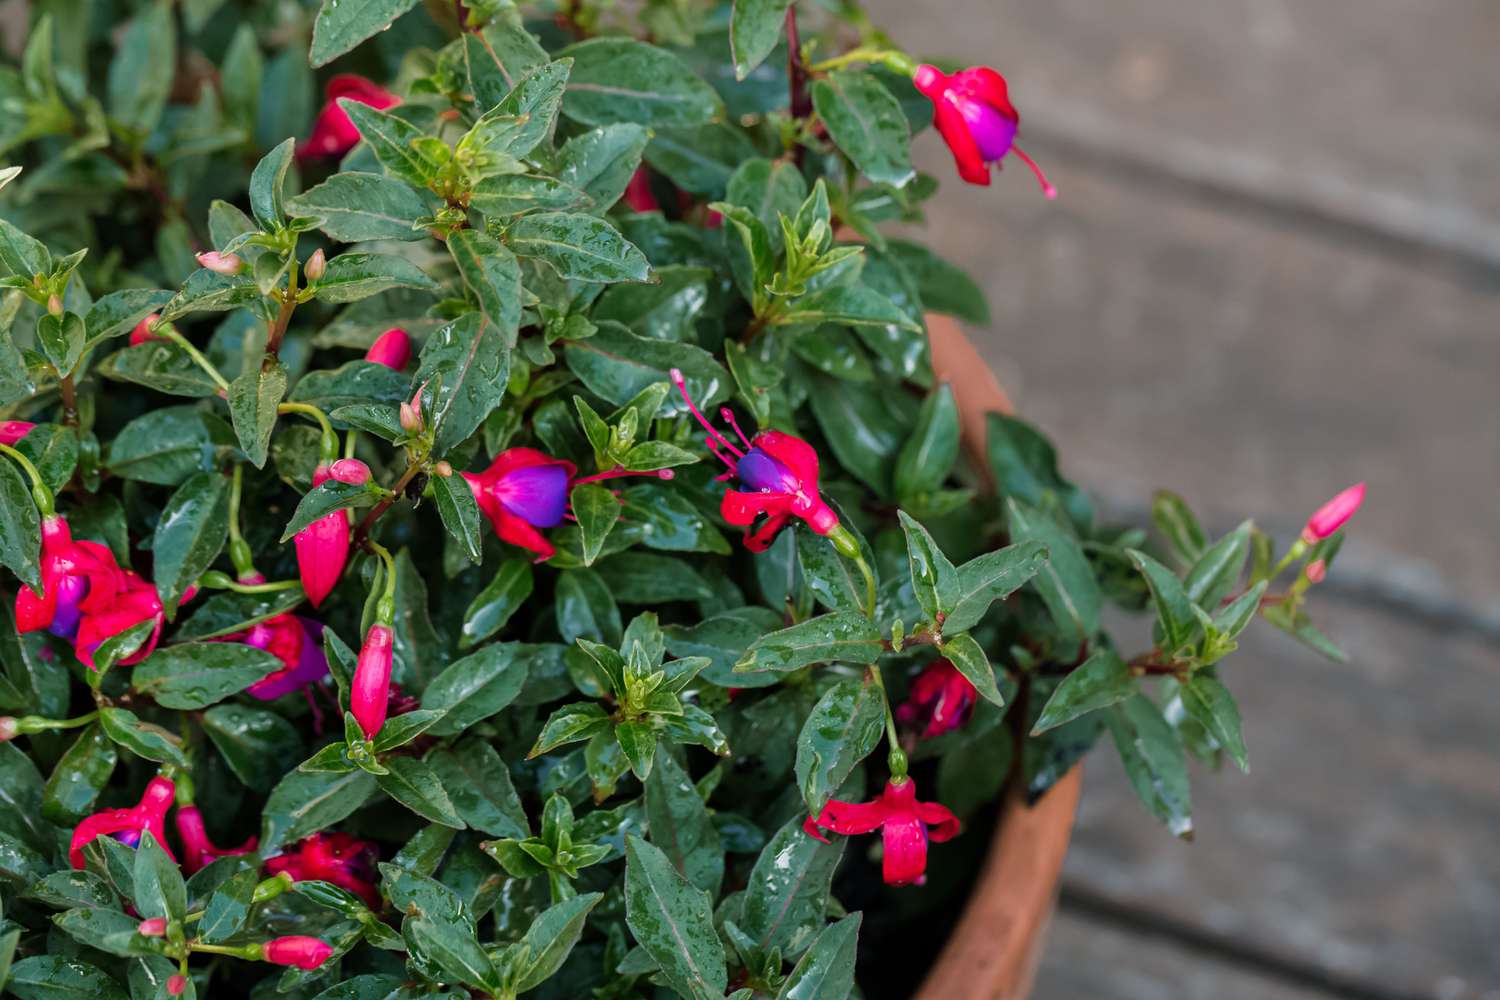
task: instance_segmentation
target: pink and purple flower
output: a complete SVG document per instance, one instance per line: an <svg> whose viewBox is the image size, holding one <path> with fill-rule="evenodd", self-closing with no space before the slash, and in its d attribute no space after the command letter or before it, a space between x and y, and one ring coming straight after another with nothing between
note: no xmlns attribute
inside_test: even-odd
<svg viewBox="0 0 1500 1000"><path fill-rule="evenodd" d="M922 725L921 739L929 739L953 731L963 726L971 714L977 698L977 692L973 684L946 659L939 658L927 664L913 681L907 701L896 707L894 714L897 721L907 725Z"/></svg>
<svg viewBox="0 0 1500 1000"><path fill-rule="evenodd" d="M867 803L851 803L835 800L828 802L816 818L810 817L804 822L804 832L824 842L823 830L852 836L881 830L883 844L882 873L885 883L896 886L923 883L929 842L944 842L957 835L961 828L960 821L948 808L937 803L917 801L915 781L908 777L889 781L880 796Z"/></svg>
<svg viewBox="0 0 1500 1000"><path fill-rule="evenodd" d="M174 802L176 786L170 779L158 776L150 780L137 806L106 810L93 814L79 823L72 833L69 848L69 861L74 869L85 868L84 846L101 836L112 837L132 847L137 846L143 833L149 831L158 844L171 856L171 851L166 838L166 814Z"/></svg>
<svg viewBox="0 0 1500 1000"><path fill-rule="evenodd" d="M932 101L935 113L934 124L953 154L961 178L975 185L989 185L991 177L990 167L1012 152L1035 173L1047 198L1055 198L1057 192L1036 163L1014 143L1020 119L1008 96L1008 86L1003 76L989 67L972 67L949 76L930 64L922 64L915 71L913 82L917 89Z"/></svg>

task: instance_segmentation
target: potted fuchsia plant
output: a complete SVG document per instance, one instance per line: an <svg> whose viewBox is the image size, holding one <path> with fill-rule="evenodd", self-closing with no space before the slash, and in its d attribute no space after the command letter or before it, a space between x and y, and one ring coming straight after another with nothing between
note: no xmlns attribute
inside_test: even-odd
<svg viewBox="0 0 1500 1000"><path fill-rule="evenodd" d="M959 430L989 408L936 378L924 323L929 312L986 322L983 295L961 272L920 245L883 236L884 223L917 220L938 182L912 169L909 143L933 118L965 181L982 185L1023 155L1004 79L985 67L949 74L906 55L851 7L829 21L781 2L608 5L325 0L323 6L147 1L117 5L124 23L73 23L37 2L21 65L1 71L0 314L0 561L11 575L0 636L0 979L15 997L633 997L901 995L924 960L897 946L923 911L956 910L1004 788L1037 802L1107 730L1144 805L1182 836L1191 828L1186 756L1246 764L1239 717L1217 666L1256 616L1334 654L1304 610L1363 491L1341 493L1284 553L1248 522L1215 541L1171 494L1154 505L1160 536L1103 526L1035 428L998 413L961 458ZM1119 650L1099 625L1105 601L1156 616L1151 649Z"/></svg>

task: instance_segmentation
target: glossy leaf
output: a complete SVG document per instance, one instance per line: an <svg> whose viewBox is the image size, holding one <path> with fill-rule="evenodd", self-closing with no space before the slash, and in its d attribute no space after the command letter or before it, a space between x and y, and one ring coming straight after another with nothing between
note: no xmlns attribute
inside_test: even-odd
<svg viewBox="0 0 1500 1000"><path fill-rule="evenodd" d="M136 690L152 698L164 707L187 710L201 709L240 691L269 674L283 668L282 662L269 652L242 643L216 643L197 642L172 645L159 649L133 668L131 683Z"/></svg>
<svg viewBox="0 0 1500 1000"><path fill-rule="evenodd" d="M836 612L816 617L764 636L754 642L736 664L736 671L762 670L787 672L820 662L874 663L884 651L879 628L862 614L853 612Z"/></svg>
<svg viewBox="0 0 1500 1000"><path fill-rule="evenodd" d="M897 101L876 77L867 72L838 70L814 82L812 92L814 108L834 141L862 173L873 181L902 186L915 175L910 158L910 129Z"/></svg>
<svg viewBox="0 0 1500 1000"><path fill-rule="evenodd" d="M1053 691L1031 731L1035 736L1065 724L1089 712L1109 707L1135 695L1139 690L1139 683L1124 660L1111 649L1100 649L1092 654L1083 664L1070 671Z"/></svg>
<svg viewBox="0 0 1500 1000"><path fill-rule="evenodd" d="M885 703L881 689L868 680L848 679L830 687L815 704L798 737L795 769L799 788L810 815L816 816L848 778L855 767L877 747L883 734Z"/></svg>
<svg viewBox="0 0 1500 1000"><path fill-rule="evenodd" d="M414 6L418 0L368 0L362 3L352 3L345 0L324 0L314 20L311 48L309 58L313 67L322 66L353 48L366 39L390 27L396 19Z"/></svg>
<svg viewBox="0 0 1500 1000"><path fill-rule="evenodd" d="M228 482L217 472L200 472L185 480L168 501L158 521L153 540L154 572L157 592L168 615L174 614L178 602L203 572L211 566L226 542L228 526Z"/></svg>
<svg viewBox="0 0 1500 1000"><path fill-rule="evenodd" d="M626 38L606 37L591 39L566 48L558 55L574 59L563 108L564 114L586 125L596 126L630 122L651 128L705 124L722 110L717 94L676 56L661 48Z"/></svg>
<svg viewBox="0 0 1500 1000"><path fill-rule="evenodd" d="M1249 772L1248 758L1242 734L1239 710L1227 688L1214 677L1200 670L1180 690L1183 705L1189 715L1206 729L1244 772Z"/></svg>
<svg viewBox="0 0 1500 1000"><path fill-rule="evenodd" d="M714 927L710 895L692 886L673 866L671 860L659 849L633 835L626 836L626 873L625 886L626 920L634 937L658 964L665 979L681 995L691 998L721 998L728 980L723 949Z"/></svg>

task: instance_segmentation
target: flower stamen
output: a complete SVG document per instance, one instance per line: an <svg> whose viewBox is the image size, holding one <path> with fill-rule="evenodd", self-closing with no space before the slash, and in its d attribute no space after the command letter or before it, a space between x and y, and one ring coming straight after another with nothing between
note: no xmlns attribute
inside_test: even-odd
<svg viewBox="0 0 1500 1000"><path fill-rule="evenodd" d="M743 454L706 419L688 394L683 375L679 369L673 367L669 374L673 383L678 389L685 403L693 415L714 440L718 442L737 458L744 458ZM726 460L715 450L715 454L732 467L736 463ZM713 445L711 440L710 446L712 450Z"/></svg>

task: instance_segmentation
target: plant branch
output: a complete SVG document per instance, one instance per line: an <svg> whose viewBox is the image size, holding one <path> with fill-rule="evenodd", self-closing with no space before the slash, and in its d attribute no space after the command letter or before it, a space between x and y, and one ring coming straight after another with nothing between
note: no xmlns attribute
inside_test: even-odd
<svg viewBox="0 0 1500 1000"><path fill-rule="evenodd" d="M404 492L407 486L421 471L421 463L411 462L392 488L390 494L382 498L365 516L357 527L354 538L354 546L359 547L364 546L375 523Z"/></svg>
<svg viewBox="0 0 1500 1000"><path fill-rule="evenodd" d="M277 356L297 303L298 263L293 253L290 262L286 287L282 295L280 308L275 319L269 328L265 353Z"/></svg>

